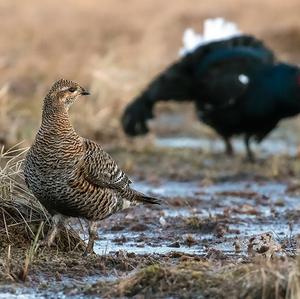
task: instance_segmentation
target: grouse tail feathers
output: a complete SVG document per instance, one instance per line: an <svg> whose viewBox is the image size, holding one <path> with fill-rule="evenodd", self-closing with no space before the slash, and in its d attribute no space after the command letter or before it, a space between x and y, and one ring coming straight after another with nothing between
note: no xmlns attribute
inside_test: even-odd
<svg viewBox="0 0 300 299"><path fill-rule="evenodd" d="M160 205L161 204L161 200L157 198L150 196L145 195L139 192L136 192L135 197L135 199L137 202L149 204L156 204Z"/></svg>
<svg viewBox="0 0 300 299"><path fill-rule="evenodd" d="M269 61L274 61L274 55L273 51L268 48L262 41L250 35L240 35L231 38L212 42L198 46L194 51L190 53L183 57L182 63L188 65L192 64L195 65L194 63L202 61L205 57L209 55L213 52L219 50L228 50L238 48L243 48L252 49L259 52Z"/></svg>

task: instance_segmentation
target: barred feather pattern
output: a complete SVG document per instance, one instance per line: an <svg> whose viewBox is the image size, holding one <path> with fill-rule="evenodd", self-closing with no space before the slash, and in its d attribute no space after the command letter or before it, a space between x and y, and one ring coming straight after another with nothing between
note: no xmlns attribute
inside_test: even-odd
<svg viewBox="0 0 300 299"><path fill-rule="evenodd" d="M45 99L42 118L42 123L34 141L25 159L24 172L26 183L35 196L46 208L53 215L58 214L74 217L79 217L94 221L101 220L123 209L143 202L158 203L155 198L148 197L130 188L131 181L115 162L97 143L80 137L73 128L70 122L67 109L56 102Z"/></svg>

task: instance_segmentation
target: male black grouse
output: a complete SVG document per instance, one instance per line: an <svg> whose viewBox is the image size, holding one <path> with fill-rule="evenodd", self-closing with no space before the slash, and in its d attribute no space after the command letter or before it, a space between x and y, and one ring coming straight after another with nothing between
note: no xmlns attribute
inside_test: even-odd
<svg viewBox="0 0 300 299"><path fill-rule="evenodd" d="M259 143L274 128L281 119L295 115L300 112L300 69L292 65L277 62L272 51L265 46L260 40L248 35L241 35L225 40L213 42L200 46L170 66L153 80L149 85L126 109L122 118L122 125L127 134L133 136L148 133L146 121L154 116L152 112L155 102L168 100L183 101L187 100L194 101L199 119L213 128L225 141L227 154L233 154L230 138L234 135L244 135L248 158L253 161L253 155L250 148L249 141L253 136Z"/></svg>

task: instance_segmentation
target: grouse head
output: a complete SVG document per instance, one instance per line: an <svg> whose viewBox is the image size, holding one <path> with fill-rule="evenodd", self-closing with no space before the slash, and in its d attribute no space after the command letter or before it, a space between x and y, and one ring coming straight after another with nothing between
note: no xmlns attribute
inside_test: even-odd
<svg viewBox="0 0 300 299"><path fill-rule="evenodd" d="M77 83L73 81L62 79L60 79L53 84L46 97L45 98L45 103L47 106L60 107L64 107L67 111L71 105L81 96L84 95L88 95L90 94L87 90L82 87Z"/></svg>

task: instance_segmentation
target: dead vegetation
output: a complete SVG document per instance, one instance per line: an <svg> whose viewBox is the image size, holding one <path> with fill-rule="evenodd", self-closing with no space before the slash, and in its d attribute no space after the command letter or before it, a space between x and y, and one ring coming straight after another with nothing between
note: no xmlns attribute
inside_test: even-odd
<svg viewBox="0 0 300 299"><path fill-rule="evenodd" d="M15 238L15 233L21 230L24 232L19 235L29 239L34 238L35 234L33 230L32 231L33 224L38 224L42 221L47 221L47 216L41 205L34 199L33 195L29 192L24 184L22 173L22 156L27 151L26 147L25 149L12 148L8 151L4 151L4 147L2 147L0 155L1 170L0 175L0 202L1 216L0 220L1 226L0 232L2 236L2 245L3 243L3 236L5 236L8 242L21 241L22 243L22 238Z"/></svg>
<svg viewBox="0 0 300 299"><path fill-rule="evenodd" d="M0 257L0 279L9 280L13 281L18 280L25 281L28 275L30 268L39 248L39 242L45 235L51 226L51 220L45 210L41 205L28 190L24 182L22 170L23 155L27 150L27 148L22 148L18 145L5 151L3 146L0 151L0 248L1 252ZM57 249L64 251L78 250L82 251L84 247L83 242L75 231L69 227L62 230L56 243ZM25 256L19 256L16 261L12 262L12 251L20 251L21 248Z"/></svg>
<svg viewBox="0 0 300 299"><path fill-rule="evenodd" d="M8 245L20 247L27 247L33 241L38 233L41 238L46 234L51 224L51 220L43 207L34 197L30 192L25 185L23 177L22 168L23 156L27 149L17 146L5 151L3 146L0 152L0 240L1 238L0 247L7 247ZM81 241L77 234L73 230L66 229L62 233L57 245L62 249L74 249ZM41 222L45 224L41 227Z"/></svg>
<svg viewBox="0 0 300 299"><path fill-rule="evenodd" d="M188 2L180 0L172 2L130 0L126 5L118 0L102 0L100 5L97 0L75 1L66 0L64 6L57 0L40 2L36 0L30 0L25 3L14 0L0 2L1 14L1 24L6 32L0 38L0 89L1 115L6 114L0 119L1 129L0 138L4 144L12 145L24 139L29 144L39 123L42 100L46 91L54 80L64 77L78 81L92 90L93 97L85 102L77 105L73 112L76 128L87 137L99 140L119 139L123 136L120 129L119 118L124 106L135 97L153 76L178 57L182 34L187 27L194 27L199 32L202 28L203 20L209 17L223 17L238 23L242 30L262 38L283 58L295 63L299 61L298 49L300 26L298 15L299 2L295 0L286 2L270 0L242 3L236 0L227 1L223 0L216 4L206 1L192 0ZM184 120L188 124L182 124L170 132L187 132L198 135L207 131L214 136L211 131L200 125L193 112L192 106L188 108ZM157 111L176 110L182 113L183 109L168 103ZM265 11L264 18L258 21L252 11ZM163 131L160 125L152 131L159 132ZM274 24L273 19L281 19ZM5 90L5 100L1 95ZM157 14L158 8L161 13Z"/></svg>
<svg viewBox="0 0 300 299"><path fill-rule="evenodd" d="M0 147L4 147L8 149L15 146L15 144L19 142L21 130L20 129L24 124L24 117L26 113L22 110L18 110L16 106L16 101L12 100L10 93L10 84L6 82L0 88L0 129L1 127L0 134Z"/></svg>
<svg viewBox="0 0 300 299"><path fill-rule="evenodd" d="M120 226L122 235L128 231L139 234L138 238L133 240L146 246L150 243L163 244L163 239L148 236L148 232L158 231L162 227L167 233L167 244L175 244L172 250L185 246L195 248L199 247L199 236L209 234L214 238L205 242L204 254L191 256L179 254L176 258L166 255L148 255L144 256L128 253L107 254L82 259L78 236L67 230L62 233L56 247L52 250L38 248L36 241L44 236L50 225L47 214L26 188L23 183L21 161L24 150L12 149L6 152L2 151L0 183L1 184L0 221L1 254L0 259L0 279L7 281L16 281L29 280L42 275L49 277L81 277L97 274L102 280L90 288L86 284L76 290L80 294L84 292L114 297L131 296L139 294L156 298L179 295L183 298L192 298L198 294L206 294L220 299L229 284L232 298L260 298L262 293L267 298L283 298L287 294L297 294L298 271L298 261L288 258L283 246L283 241L279 243L269 234L248 238L248 243L232 242L232 248L237 254L233 259L212 245L224 241L227 235L237 233L229 229L228 221L232 221L230 212L206 217L197 216L174 218L164 216L165 222L160 219L161 215L159 211L152 211L153 215L140 216L141 210L134 216L126 213L120 218L107 220L106 224L102 224L100 237L112 231L113 224ZM162 152L149 148L145 151L136 149L124 158L124 151L119 149L114 152L122 163L132 165L127 159L134 159L137 168L129 168L131 173L139 174L157 186L162 185L160 172L157 178L151 177L154 165L157 172L164 171L166 176L172 178L173 166L175 171L183 164L194 165L188 171L181 174L184 178L205 177L206 170L190 160L196 155L188 155L184 152L163 150ZM227 190L226 192L216 191L215 196L222 198L230 197L237 198L241 197L250 203L262 197L256 192ZM217 160L211 167L209 183L200 179L198 185L204 188L223 180L224 161L221 166ZM203 209L205 204L201 199L205 192L199 192L183 204L171 205L173 210L188 206L194 210L199 204ZM268 161L263 164L249 167L252 178L260 178L265 170L264 182L272 176L269 171ZM285 173L290 172L288 168L296 162L291 158L285 157ZM152 162L163 153L166 157L159 168ZM112 242L120 242L125 244L132 241L130 233L129 237L116 239ZM113 274L113 282L103 282L103 276ZM237 169L232 169L234 175L242 166L235 160ZM298 191L295 187L288 190L289 195ZM297 186L298 182L294 177L292 186ZM169 161L175 160L175 164L170 168ZM142 231L138 224L143 223ZM40 227L42 220L46 225ZM137 225L136 218L141 220ZM234 211L239 208L230 207ZM260 215L249 213L256 217ZM161 226L156 225L159 220ZM241 293L241 297L234 297ZM116 277L122 277L116 281ZM69 252L67 257L65 251Z"/></svg>
<svg viewBox="0 0 300 299"><path fill-rule="evenodd" d="M182 262L176 265L164 264L160 264L152 265L140 270L126 278L123 278L113 283L105 282L97 283L88 288L85 292L87 294L97 294L107 297L131 297L137 295L154 298L170 297L175 298L238 298L242 299L251 298L279 299L288 298L295 299L300 297L300 275L299 260L285 259L279 258L270 262L262 260L245 265L241 264L238 265L232 264L223 265L206 260Z"/></svg>

